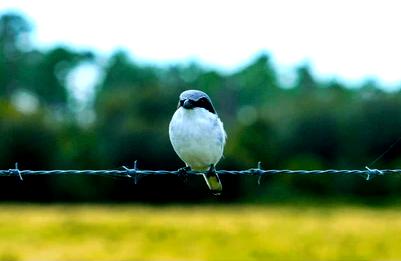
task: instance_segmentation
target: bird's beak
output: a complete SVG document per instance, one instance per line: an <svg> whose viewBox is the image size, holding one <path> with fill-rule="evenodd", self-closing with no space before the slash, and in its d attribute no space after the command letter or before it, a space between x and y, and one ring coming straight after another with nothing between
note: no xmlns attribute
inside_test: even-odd
<svg viewBox="0 0 401 261"><path fill-rule="evenodd" d="M193 105L192 101L187 99L187 100L184 101L182 106L184 106L182 107L186 109L190 109L194 108L194 103Z"/></svg>

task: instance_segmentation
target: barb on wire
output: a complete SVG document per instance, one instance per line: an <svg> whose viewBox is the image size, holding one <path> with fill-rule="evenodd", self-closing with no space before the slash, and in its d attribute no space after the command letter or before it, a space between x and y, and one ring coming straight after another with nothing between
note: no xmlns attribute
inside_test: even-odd
<svg viewBox="0 0 401 261"><path fill-rule="evenodd" d="M14 175L19 177L22 182L23 180L20 170L18 168L18 162L15 163L15 167L14 169L10 169L7 171L11 174L9 175Z"/></svg>
<svg viewBox="0 0 401 261"><path fill-rule="evenodd" d="M257 165L257 168L255 169L250 169L255 173L252 175L258 175L258 179L257 184L259 185L261 184L262 174L263 172L262 167L262 163L259 161Z"/></svg>
<svg viewBox="0 0 401 261"><path fill-rule="evenodd" d="M366 168L368 172L366 176L366 179L367 181L370 180L371 176L372 174L374 178L375 175L383 175L383 172L381 170L375 169L371 169L367 166L364 167Z"/></svg>
<svg viewBox="0 0 401 261"><path fill-rule="evenodd" d="M49 175L89 175L96 176L94 175L117 177L133 178L136 185L139 178L148 175L179 175L181 170L168 171L170 170L139 170L137 167L137 161L135 161L132 169L131 169L123 165L123 170L19 170L17 162L14 169L0 170L0 176L18 176L22 181L24 176ZM401 169L385 169L381 170L377 169L370 169L367 165L365 170L336 170L332 169L324 170L266 170L262 169L262 163L258 162L257 168L253 168L246 170L217 170L218 175L239 175L258 176L258 184L260 184L263 176L270 175L349 175L356 175L366 177L366 180L369 180L376 176L381 175L401 174ZM188 175L199 175L203 172L189 170L185 172Z"/></svg>
<svg viewBox="0 0 401 261"><path fill-rule="evenodd" d="M135 160L134 163L134 168L132 169L127 168L126 166L122 166L126 171L126 177L131 178L133 177L134 179L134 183L137 184L138 180L140 177L140 176L137 172L137 160Z"/></svg>

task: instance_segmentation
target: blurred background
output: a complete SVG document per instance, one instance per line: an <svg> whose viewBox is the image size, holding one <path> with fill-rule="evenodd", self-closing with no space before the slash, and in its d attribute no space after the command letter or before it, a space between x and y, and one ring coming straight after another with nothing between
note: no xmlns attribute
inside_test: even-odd
<svg viewBox="0 0 401 261"><path fill-rule="evenodd" d="M246 169L255 167L259 160L266 169L362 169L392 145L401 136L400 51L391 47L401 39L386 26L393 24L391 18L370 29L359 21L352 23L350 13L361 12L363 21L370 22L370 17L362 9L342 10L342 3L330 6L334 11L343 12L352 29L347 29L347 23L338 20L340 13L325 18L321 15L331 11L326 8L305 12L312 15L299 25L276 23L262 16L271 14L268 4L257 19L239 11L235 4L227 13L227 20L218 24L216 19L225 18L224 5L219 4L214 11L207 5L190 5L179 2L187 13L169 8L160 19L150 16L159 12L138 14L150 6L136 3L129 7L122 4L114 10L122 12L123 18L117 18L119 13L95 14L95 10L77 9L75 22L74 4L65 3L57 7L53 4L34 5L23 1L5 1L0 14L0 169L10 169L18 161L20 169L119 169L122 165L131 166L136 159L141 169L161 169L174 170L183 166L171 147L168 136L168 123L175 110L179 93L187 89L201 89L210 95L228 133L225 156L217 168L224 169ZM203 181L196 176L186 185L179 177L144 177L136 187L131 181L97 177L26 177L22 183L15 177L3 177L0 183L0 201L87 201L198 202L212 200ZM256 177L224 177L224 200L232 202L262 202L266 200L289 200L301 197L391 201L401 196L401 177L378 177L367 183L363 177L294 176L266 177L258 187ZM401 164L401 145L396 145L371 167L376 168L399 168ZM245 5L254 12L258 2ZM283 45L288 53L287 58L277 46ZM199 21L208 15L215 23ZM366 4L367 12L373 12L375 5ZM319 27L314 19L322 19L323 26ZM309 44L316 47L315 51L304 47ZM108 8L109 4L100 4L99 9ZM159 50L153 57L149 53L153 50ZM267 48L277 49L277 55ZM171 17L172 21L160 24ZM133 11L121 11L124 7ZM390 30L387 34L380 31Z"/></svg>
<svg viewBox="0 0 401 261"><path fill-rule="evenodd" d="M255 168L260 160L265 169L332 169L401 168L401 47L399 5L398 1L256 1L197 1L50 1L0 0L0 169L12 169L18 161L20 169L120 169L124 166L132 167L136 159L140 169L175 170L184 166L171 147L168 136L168 124L176 108L179 94L185 89L201 89L210 95L228 134L225 156L216 168L232 170ZM104 177L42 176L0 178L0 260L392 260L401 260L401 175L379 177L366 181L366 177L330 176L266 176L258 186L256 177L222 176L224 191L221 197L213 197L201 177L190 177L188 184L176 176L144 176L136 186L133 180Z"/></svg>

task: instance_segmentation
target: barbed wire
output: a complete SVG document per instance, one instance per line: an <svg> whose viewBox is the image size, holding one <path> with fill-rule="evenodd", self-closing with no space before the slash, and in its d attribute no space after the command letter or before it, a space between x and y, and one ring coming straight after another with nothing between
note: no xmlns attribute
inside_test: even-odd
<svg viewBox="0 0 401 261"><path fill-rule="evenodd" d="M129 168L123 165L122 170L20 170L17 163L15 164L15 168L4 170L0 170L0 176L15 176L23 180L23 176L52 175L79 175L102 176L130 178L134 179L136 185L138 178L149 175L179 175L183 176L200 175L205 172L187 170L184 168L172 171L168 170L141 170L137 168L137 162L135 161L133 168ZM276 175L346 175L361 176L368 180L379 175L384 175L401 174L401 169L385 169L381 170L377 169L371 169L368 167L362 170L338 170L334 169L320 170L266 170L261 168L261 162L259 162L257 168L253 168L245 170L216 170L216 173L220 175L236 175L259 176L258 183L259 184L263 176Z"/></svg>

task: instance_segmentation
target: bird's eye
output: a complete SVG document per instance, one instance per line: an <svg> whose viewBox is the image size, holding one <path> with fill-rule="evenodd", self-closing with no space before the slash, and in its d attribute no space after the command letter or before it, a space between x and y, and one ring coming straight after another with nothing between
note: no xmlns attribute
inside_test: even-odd
<svg viewBox="0 0 401 261"><path fill-rule="evenodd" d="M183 100L179 100L177 107L178 108L182 106L183 106L184 101Z"/></svg>
<svg viewBox="0 0 401 261"><path fill-rule="evenodd" d="M204 108L205 109L211 112L211 113L215 113L215 111L212 104L211 103L207 98L203 97L199 99L196 103L196 107Z"/></svg>
<svg viewBox="0 0 401 261"><path fill-rule="evenodd" d="M208 102L206 98L200 98L197 102L197 106L203 108L207 109L205 108L208 106Z"/></svg>

